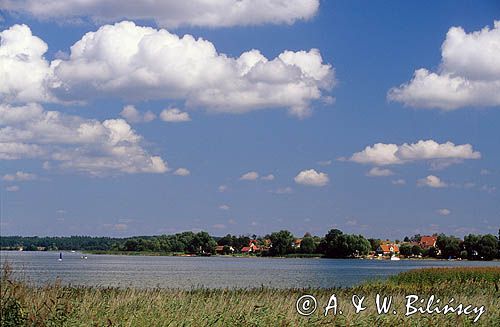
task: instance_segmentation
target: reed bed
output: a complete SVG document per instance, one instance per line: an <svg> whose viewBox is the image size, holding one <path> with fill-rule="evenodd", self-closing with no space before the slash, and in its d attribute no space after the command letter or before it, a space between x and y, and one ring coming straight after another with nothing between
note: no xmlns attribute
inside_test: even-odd
<svg viewBox="0 0 500 327"><path fill-rule="evenodd" d="M310 289L278 289L268 288L238 289L209 289L199 288L190 290L168 289L136 289L100 288L65 286L58 281L43 287L36 287L11 278L8 269L4 269L1 281L1 326L286 326L500 326L500 293L497 288L500 278L500 268L440 268L436 269L424 269L406 272L382 281L369 282L352 288ZM415 314L409 317L404 316L405 296L409 294L417 294L422 297L434 295L445 300L452 296L457 303L485 305L486 311L477 322L473 323L473 316ZM317 310L308 317L297 314L296 299L305 294L315 295L318 305ZM376 294L393 296L394 309L399 313L377 314L375 302ZM341 314L333 315L331 311L324 317L324 308L333 293L337 296ZM364 304L368 309L356 314L351 299L354 294L367 297Z"/></svg>

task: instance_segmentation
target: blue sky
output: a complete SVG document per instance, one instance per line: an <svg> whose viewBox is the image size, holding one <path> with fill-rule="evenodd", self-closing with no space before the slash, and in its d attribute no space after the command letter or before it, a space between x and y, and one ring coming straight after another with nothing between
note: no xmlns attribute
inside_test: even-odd
<svg viewBox="0 0 500 327"><path fill-rule="evenodd" d="M86 10L64 9L54 17L29 7L29 0L16 7L9 1L0 1L0 31L11 30L17 24L26 24L33 37L18 32L9 38L13 50L0 51L0 73L12 76L25 74L27 81L38 66L43 73L43 97L37 92L24 96L14 78L0 80L0 145L0 171L2 191L1 235L98 235L121 236L172 233L187 230L206 230L214 235L254 233L260 235L287 228L299 237L307 232L322 236L333 227L371 237L401 238L407 235L443 232L460 236L470 233L497 233L500 225L500 131L500 61L500 43L499 2L491 1L390 2L386 1L320 1L297 1L300 18L286 12L266 19L265 10L253 10L248 21L197 21L187 8L182 17L156 11L141 17L125 11L121 18L99 16L99 5ZM256 105L239 93L235 101L215 100L184 84L194 66L183 66L185 73L153 87L133 81L110 91L95 87L96 79L90 61L96 59L85 53L86 66L78 66L70 48L88 32L95 32L109 24L111 33L105 46L115 41L124 45L125 34L145 26L208 40L224 58L235 58L254 48L271 61L285 51L304 52L303 60L318 59L309 49L319 49L321 69L308 60L303 65L285 61L282 71L269 64L245 80L232 75L233 61L222 59L221 76L213 63L192 75L212 83L215 90L229 96L244 91L259 93L263 105ZM108 134L87 144L83 138L72 142L53 141L60 128L72 129L90 121L108 133L104 121L123 119L141 140L126 140L126 151L134 152L133 166L95 167L97 152L106 163L124 158L108 152ZM35 133L31 123L22 120L35 110L56 111L68 118ZM30 67L26 71L19 53L38 44L34 37L41 39L49 48ZM126 105L133 105L140 117L149 110L157 118L142 123L121 112ZM35 144L43 152L15 154L6 144ZM161 112L175 108L190 117L176 122L161 120ZM288 88L299 81L322 96L311 98L309 92L297 100L297 90ZM370 156L365 150L379 142L397 149L388 160L385 146ZM171 61L144 61L134 64L160 70L169 65ZM59 57L72 73L49 70L48 64ZM136 23L124 31L112 27L122 19ZM54 74L67 88L45 84ZM267 90L254 89L256 79L265 80ZM149 163L151 156L161 157L165 167ZM241 180L242 174L258 172L256 180ZM414 79L414 72L421 68L427 69L421 80ZM174 52L174 58L189 57L193 52ZM106 58L118 61L121 55L111 51ZM215 16L232 16L215 7ZM181 167L190 173L183 177L175 173ZM23 119L9 119L11 112L18 112ZM471 88L450 89L454 82ZM1 46L7 48L4 33ZM272 181L261 178L273 174ZM26 139L21 132L33 134ZM400 93L388 93L393 87ZM170 23L173 17L181 24Z"/></svg>

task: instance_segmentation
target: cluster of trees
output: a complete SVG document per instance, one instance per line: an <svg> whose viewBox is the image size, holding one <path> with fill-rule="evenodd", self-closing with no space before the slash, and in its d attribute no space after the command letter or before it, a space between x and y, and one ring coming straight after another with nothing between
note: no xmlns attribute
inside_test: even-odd
<svg viewBox="0 0 500 327"><path fill-rule="evenodd" d="M406 243L401 244L399 248L402 255L409 256L413 255L416 256L420 255L432 257L451 258L459 258L473 260L491 260L500 257L500 229L498 238L491 234L479 235L470 234L464 237L464 241L454 236L448 236L444 234L437 235L436 247L431 247L423 250L419 245L414 245ZM411 238L405 238L406 242L420 242L420 235L416 235Z"/></svg>
<svg viewBox="0 0 500 327"><path fill-rule="evenodd" d="M475 259L481 259L490 260L496 257L500 258L499 254L500 250L500 229L499 231L499 237L498 239L494 236L490 234L486 235L476 235L470 234L467 236L465 236L462 245L461 257L462 257L474 260Z"/></svg>
<svg viewBox="0 0 500 327"><path fill-rule="evenodd" d="M368 254L372 247L370 242L361 235L345 234L341 231L337 229L331 229L325 236L319 246L321 254L322 252L326 257L333 258L339 258L354 257Z"/></svg>
<svg viewBox="0 0 500 327"><path fill-rule="evenodd" d="M112 248L113 250L128 251L139 251L160 252L171 253L175 252L195 254L215 254L216 241L206 232L200 232L196 233L190 232L184 232L173 235L164 235L146 238L139 237L127 239L126 241L121 244L117 244Z"/></svg>
<svg viewBox="0 0 500 327"><path fill-rule="evenodd" d="M257 235L252 235L252 238L249 237L251 236L245 236L241 235L239 236L228 234L227 235L219 239L218 238L217 244L221 246L225 246L234 248L235 249L240 249L243 247L248 246L251 239L256 239L257 239Z"/></svg>

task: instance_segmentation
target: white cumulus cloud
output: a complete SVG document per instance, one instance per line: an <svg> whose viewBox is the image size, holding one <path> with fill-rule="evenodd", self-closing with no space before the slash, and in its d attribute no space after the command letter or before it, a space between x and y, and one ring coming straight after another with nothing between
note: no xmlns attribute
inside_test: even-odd
<svg viewBox="0 0 500 327"><path fill-rule="evenodd" d="M300 172L299 172L297 176L295 176L294 180L297 184L301 184L303 185L320 187L325 186L329 183L329 178L327 174L322 172L317 172L317 171L313 169L308 169L310 170L304 170Z"/></svg>
<svg viewBox="0 0 500 327"><path fill-rule="evenodd" d="M257 172L253 171L249 172L248 172L240 176L240 180L253 181L259 178L259 174Z"/></svg>
<svg viewBox="0 0 500 327"><path fill-rule="evenodd" d="M262 176L261 179L267 181L271 181L275 179L275 176L272 174L268 174L270 175Z"/></svg>
<svg viewBox="0 0 500 327"><path fill-rule="evenodd" d="M160 117L163 121L168 122L186 122L192 120L187 112L182 112L180 109L174 108L171 109L165 109L161 112Z"/></svg>
<svg viewBox="0 0 500 327"><path fill-rule="evenodd" d="M433 140L421 140L416 143L405 143L401 145L393 144L376 143L372 146L368 146L362 151L353 154L348 160L358 163L380 165L385 165L402 164L415 161L426 160L440 162L455 163L465 159L477 159L481 158L480 152L474 150L471 144L455 145L453 142L439 143Z"/></svg>
<svg viewBox="0 0 500 327"><path fill-rule="evenodd" d="M147 112L143 113L138 110L132 105L126 105L120 113L121 116L129 122L132 123L142 123L149 122L153 121L156 117L154 113L150 111L145 111Z"/></svg>
<svg viewBox="0 0 500 327"><path fill-rule="evenodd" d="M55 0L0 0L0 9L12 12L29 14L39 19L48 19L67 20L84 19L88 17L95 22L113 22L125 18L133 20L151 19L161 26L174 28L182 26L197 26L220 27L255 25L268 24L292 24L298 20L306 20L312 18L319 9L319 0L220 0L216 1L196 0L185 1L171 0L128 1L118 0L67 0L63 1Z"/></svg>
<svg viewBox="0 0 500 327"><path fill-rule="evenodd" d="M17 24L2 32L2 42L0 48L0 57L6 64L1 66L3 75L8 77L0 80L0 96L9 101L43 101L82 102L97 98L120 98L124 100L151 100L158 99L183 101L186 108L202 108L210 112L229 113L242 113L255 110L285 108L293 115L302 118L311 114L313 101L331 99L325 94L335 85L334 70L331 65L324 63L319 50L284 51L273 59L268 59L255 49L243 53L238 57L232 57L217 52L215 45L208 41L188 35L180 37L165 30L138 26L132 22L126 21L111 25L104 25L94 32L87 33L71 47L68 59L56 59L49 64L43 57L48 46L40 39L31 35L29 27Z"/></svg>
<svg viewBox="0 0 500 327"><path fill-rule="evenodd" d="M417 183L418 186L427 186L433 188L443 188L448 186L447 183L443 182L439 177L432 175L430 175L426 177L418 180Z"/></svg>
<svg viewBox="0 0 500 327"><path fill-rule="evenodd" d="M57 111L47 111L39 104L29 104L25 106L13 106L2 104L0 108L0 160L11 160L29 158L35 158L59 163L59 168L74 170L97 175L112 173L162 173L168 170L166 162L159 156L150 156L141 144L142 137L135 132L127 122L122 119L109 119L102 122L77 116L64 114Z"/></svg>
<svg viewBox="0 0 500 327"><path fill-rule="evenodd" d="M174 171L174 175L181 176L186 176L190 175L190 171L188 169L184 168L178 168L178 169Z"/></svg>
<svg viewBox="0 0 500 327"><path fill-rule="evenodd" d="M392 88L388 93L388 99L400 102L408 106L426 108L438 108L444 110L453 110L463 107L500 107L500 21L495 21L492 29L486 27L478 31L468 33L461 27L451 27L441 48L442 59L438 72L432 72L424 68L417 69L411 81L398 87Z"/></svg>
<svg viewBox="0 0 500 327"><path fill-rule="evenodd" d="M20 102L39 101L51 101L53 99L48 90L47 85L51 76L50 63L43 57L49 48L44 41L37 37L32 35L30 28L25 25L15 25L0 33L0 99L6 101L16 101Z"/></svg>

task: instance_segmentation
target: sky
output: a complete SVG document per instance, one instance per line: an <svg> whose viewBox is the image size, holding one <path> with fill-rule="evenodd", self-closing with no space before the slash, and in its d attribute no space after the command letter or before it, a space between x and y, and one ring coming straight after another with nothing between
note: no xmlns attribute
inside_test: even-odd
<svg viewBox="0 0 500 327"><path fill-rule="evenodd" d="M281 1L149 1L145 4L117 1L0 0L0 143L1 235L78 235L111 236L153 235L204 230L219 237L228 233L263 235L286 228L299 237L306 232L322 236L331 228L372 237L402 239L405 235L443 233L461 236L471 233L497 233L500 226L500 3L496 1L326 1L309 0Z"/></svg>

